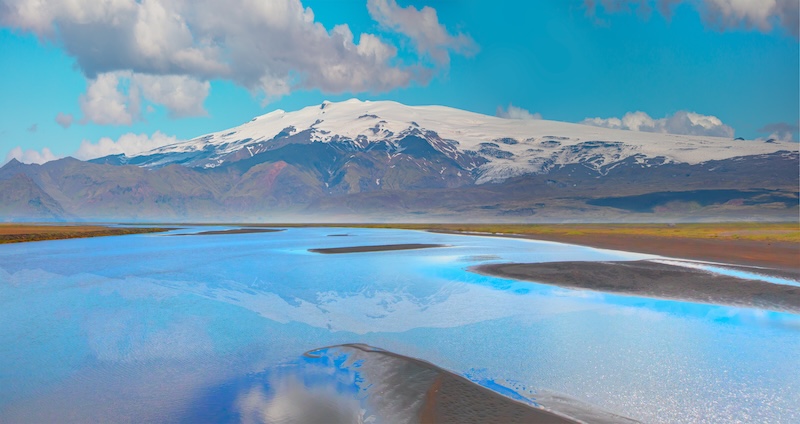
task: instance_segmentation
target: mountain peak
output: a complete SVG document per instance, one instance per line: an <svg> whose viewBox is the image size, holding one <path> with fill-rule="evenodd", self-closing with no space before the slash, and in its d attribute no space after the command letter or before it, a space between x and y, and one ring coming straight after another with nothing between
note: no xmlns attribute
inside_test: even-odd
<svg viewBox="0 0 800 424"><path fill-rule="evenodd" d="M0 171L2 171L5 173L12 172L25 166L26 165L15 158L11 158L7 163L0 167Z"/></svg>
<svg viewBox="0 0 800 424"><path fill-rule="evenodd" d="M292 144L330 143L345 151L363 151L376 147L398 153L405 149L404 139L411 136L420 138L436 151L465 166L465 170L479 175L478 183L494 182L525 174L547 173L551 168L580 163L596 172L632 157L638 165L654 159L661 163L684 163L693 164L742 156L773 153L781 150L796 151L798 146L785 143L752 143L734 142L727 138L651 133L612 129L555 121L505 119L444 106L410 106L388 100L368 101L353 98L338 102L324 101L320 104L289 112L277 109L237 127L151 150L128 162L151 168L177 163L192 167L213 168L245 159Z"/></svg>

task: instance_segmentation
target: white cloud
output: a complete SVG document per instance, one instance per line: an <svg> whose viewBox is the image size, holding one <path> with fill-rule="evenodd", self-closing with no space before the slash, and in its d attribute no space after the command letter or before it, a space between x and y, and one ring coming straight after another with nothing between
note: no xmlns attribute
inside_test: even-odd
<svg viewBox="0 0 800 424"><path fill-rule="evenodd" d="M589 15L596 15L598 3L606 13L613 13L621 11L629 11L631 5L635 5L639 11L649 15L653 5L667 17L671 16L672 9L676 4L684 3L694 7L701 15L707 25L722 30L726 30L744 28L750 30L754 29L763 32L771 32L775 26L780 26L793 36L797 38L799 34L799 26L800 2L796 0L583 0Z"/></svg>
<svg viewBox="0 0 800 424"><path fill-rule="evenodd" d="M62 127L62 128L67 129L72 125L74 119L72 114L67 114L60 112L56 115L55 119L56 123Z"/></svg>
<svg viewBox="0 0 800 424"><path fill-rule="evenodd" d="M386 91L416 82L426 83L435 72L449 64L450 53L471 54L476 44L465 34L452 35L440 24L434 8L401 8L392 0L369 0L369 8L384 29L400 32L410 38L420 59L419 63L403 63L398 57L397 48L373 34L364 33L355 38L347 24L338 25L329 31L316 21L312 9L303 7L300 0L274 0L270 1L232 0L225 2L213 0L0 0L0 25L33 33L58 44L71 56L90 81L89 87L81 102L86 119L99 123L117 124L134 122L138 115L138 87L145 99L166 106L175 117L203 114L202 103L208 92L208 82L213 79L230 80L269 100L299 89L316 89L328 93ZM132 82L127 92L117 87L124 81ZM424 64L426 56L432 58L433 64Z"/></svg>
<svg viewBox="0 0 800 424"><path fill-rule="evenodd" d="M23 163L31 163L40 164L58 159L59 157L52 153L50 149L46 147L41 150L41 152L33 149L24 150L19 146L12 149L7 155L5 159L5 162L15 159Z"/></svg>
<svg viewBox="0 0 800 424"><path fill-rule="evenodd" d="M769 134L768 136L759 138L757 140L765 141L770 139L785 142L798 142L796 135L800 129L797 123L793 124L782 122L778 122L765 125L765 126L759 129L759 132Z"/></svg>
<svg viewBox="0 0 800 424"><path fill-rule="evenodd" d="M727 137L732 138L735 130L722 122L719 118L686 111L679 111L672 115L659 119L654 119L644 112L638 111L626 113L622 118L587 118L580 122L582 124L609 128L648 132L676 134Z"/></svg>
<svg viewBox="0 0 800 424"><path fill-rule="evenodd" d="M798 0L703 0L701 10L707 22L721 29L744 27L748 29L756 29L763 32L770 32L776 24L781 25L797 38L798 32L798 12L800 8Z"/></svg>
<svg viewBox="0 0 800 424"><path fill-rule="evenodd" d="M542 119L542 115L537 112L532 114L527 110L513 105L509 103L507 109L503 109L502 106L498 106L496 110L496 116L503 118L509 119L532 120L538 120Z"/></svg>
<svg viewBox="0 0 800 424"><path fill-rule="evenodd" d="M86 92L79 100L84 117L84 121L107 125L127 125L141 119L141 104L143 99L165 106L169 111L171 117L201 116L206 114L202 105L209 93L210 85L209 81L200 81L192 77L175 75L150 75L122 71L98 74L96 78L90 81Z"/></svg>
<svg viewBox="0 0 800 424"><path fill-rule="evenodd" d="M759 141L770 141L770 140L782 142L798 142L791 133L781 132L771 133L765 137L760 137L755 140Z"/></svg>
<svg viewBox="0 0 800 424"><path fill-rule="evenodd" d="M84 117L84 121L105 125L113 124L118 125L129 125L139 118L140 110L140 98L137 87L133 85L128 85L126 94L123 89L122 83L130 79L130 72L111 72L97 75L95 79L89 81L87 92L80 97L79 101Z"/></svg>
<svg viewBox="0 0 800 424"><path fill-rule="evenodd" d="M367 5L370 16L381 25L406 36L411 40L420 55L428 55L436 64L449 64L450 59L449 52L451 51L469 56L476 52L477 46L470 36L462 33L450 34L444 25L439 22L436 10L428 6L418 9L413 6L401 7L393 0L368 0Z"/></svg>
<svg viewBox="0 0 800 424"><path fill-rule="evenodd" d="M192 77L180 75L157 76L142 74L134 74L131 83L138 87L145 98L152 102L164 105L169 110L172 117L200 116L207 114L202 105L210 91L210 83L206 81L200 81Z"/></svg>
<svg viewBox="0 0 800 424"><path fill-rule="evenodd" d="M116 140L106 137L102 138L96 143L92 143L87 140L82 141L81 145L74 155L77 159L87 160L110 155L123 154L131 156L162 146L178 142L179 140L173 136L168 136L158 131L151 135L128 133L121 136Z"/></svg>

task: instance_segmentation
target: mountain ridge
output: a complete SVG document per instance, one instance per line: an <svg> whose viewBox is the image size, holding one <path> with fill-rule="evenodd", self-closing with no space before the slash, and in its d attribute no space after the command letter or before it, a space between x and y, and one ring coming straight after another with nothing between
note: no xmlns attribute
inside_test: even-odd
<svg viewBox="0 0 800 424"><path fill-rule="evenodd" d="M797 143L742 141L714 137L684 136L616 130L552 121L522 121L492 117L439 106L414 107L392 102L364 102L353 100L308 107L296 112L273 111L240 126L155 149L132 157L116 155L85 161L67 158L40 165L25 165L13 160L0 169L0 179L9 200L1 215L4 220L21 219L33 212L56 219L195 220L354 220L501 220L514 221L579 219L590 220L686 220L725 217L732 219L781 219L798 214ZM17 188L9 182L20 173L30 180ZM44 209L35 209L37 195Z"/></svg>
<svg viewBox="0 0 800 424"><path fill-rule="evenodd" d="M379 145L390 155L403 151L402 140L409 137L423 138L431 147L456 162L462 171L475 172L475 183L500 182L507 178L533 173L546 173L554 166L579 163L598 169L635 155L645 162L661 158L665 161L696 164L709 160L798 149L796 143L741 141L726 138L641 132L613 129L548 120L515 120L490 116L443 106L408 106L392 101L363 101L353 99L337 103L326 102L291 112L277 110L257 117L239 126L153 149L126 159L125 163L154 167L176 162L185 166L211 168L244 159L291 144L325 143L334 145L344 151L367 150Z"/></svg>

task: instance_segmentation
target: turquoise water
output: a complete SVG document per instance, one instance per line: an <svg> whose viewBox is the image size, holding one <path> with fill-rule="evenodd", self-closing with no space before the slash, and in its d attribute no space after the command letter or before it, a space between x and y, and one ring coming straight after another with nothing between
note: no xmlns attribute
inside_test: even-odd
<svg viewBox="0 0 800 424"><path fill-rule="evenodd" d="M508 280L473 274L466 268L488 262L586 261L643 259L651 256L524 240L393 230L294 228L275 233L175 237L161 234L51 241L0 246L0 422L87 421L195 421L213 408L215 420L242 419L242 381L276 375L280 369L296 366L303 352L342 343L363 343L434 363L490 388L535 402L538 390L558 392L618 414L648 422L800 422L800 315L749 309L611 295ZM392 243L442 243L448 248L332 255L309 253L306 249ZM174 231L188 233L210 230L206 228Z"/></svg>

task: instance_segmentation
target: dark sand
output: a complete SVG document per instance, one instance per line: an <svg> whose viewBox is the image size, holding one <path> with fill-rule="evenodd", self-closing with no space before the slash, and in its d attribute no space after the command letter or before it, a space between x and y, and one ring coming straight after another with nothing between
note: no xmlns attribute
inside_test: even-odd
<svg viewBox="0 0 800 424"><path fill-rule="evenodd" d="M488 264L470 268L475 272L499 277L574 288L638 296L683 300L694 302L758 308L796 313L800 313L800 287L776 284L760 281L730 277L690 268L647 261L629 261L625 262L567 262Z"/></svg>
<svg viewBox="0 0 800 424"><path fill-rule="evenodd" d="M334 248L323 248L307 249L311 252L325 254L337 254L354 253L373 252L386 251L407 250L431 248L443 247L447 247L447 245L437 244L428 244L416 243L414 244L397 244L385 245L363 246L357 246Z"/></svg>
<svg viewBox="0 0 800 424"><path fill-rule="evenodd" d="M198 233L188 234L174 234L174 236L183 236L206 235L221 235L236 234L259 233L265 233L285 231L282 229L276 229L254 228L239 228L241 229L221 230L207 231Z"/></svg>
<svg viewBox="0 0 800 424"><path fill-rule="evenodd" d="M636 422L574 400L569 401L570 418L509 398L428 362L360 344L349 344L328 348L347 354L352 362L360 361L358 369L367 386L371 387L366 393L374 408L387 418L395 417L399 422L444 423L495 423L499 424L524 423L570 424L580 422L605 423L629 423ZM305 353L311 357L316 357L315 351ZM401 416L411 414L410 418Z"/></svg>
<svg viewBox="0 0 800 424"><path fill-rule="evenodd" d="M800 244L789 242L747 240L700 238L663 237L648 235L609 234L478 234L558 242L607 249L652 254L677 258L684 258L702 261L721 262L778 269L795 275L795 279L800 277ZM434 230L433 232L456 234L477 235L458 231L448 231Z"/></svg>

